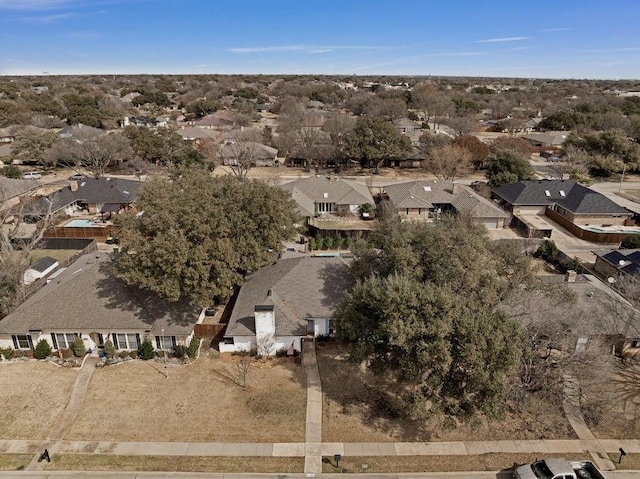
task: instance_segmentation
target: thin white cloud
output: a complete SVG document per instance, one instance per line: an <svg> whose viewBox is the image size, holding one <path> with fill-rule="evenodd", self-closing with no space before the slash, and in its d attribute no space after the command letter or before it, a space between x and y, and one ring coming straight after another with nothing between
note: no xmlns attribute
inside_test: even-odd
<svg viewBox="0 0 640 479"><path fill-rule="evenodd" d="M520 37L509 37L493 38L481 40L476 41L476 43L497 43L504 42L521 41L530 39L530 37L522 36L518 36Z"/></svg>
<svg viewBox="0 0 640 479"><path fill-rule="evenodd" d="M32 16L26 17L21 17L20 20L26 23L37 25L43 25L55 23L64 20L77 16L77 14L73 12L45 15Z"/></svg>
<svg viewBox="0 0 640 479"><path fill-rule="evenodd" d="M389 47L356 45L311 45L299 44L297 45L265 46L261 47L239 47L229 48L227 51L231 53L243 54L260 53L272 53L297 51L309 53L324 53L335 50L378 50L389 49Z"/></svg>
<svg viewBox="0 0 640 479"><path fill-rule="evenodd" d="M546 33L553 32L557 32L570 31L571 29L572 28L564 27L560 27L556 28L549 28L541 29L537 30L537 32Z"/></svg>
<svg viewBox="0 0 640 479"><path fill-rule="evenodd" d="M69 4L70 0L0 0L0 9L23 11L49 10L63 7Z"/></svg>

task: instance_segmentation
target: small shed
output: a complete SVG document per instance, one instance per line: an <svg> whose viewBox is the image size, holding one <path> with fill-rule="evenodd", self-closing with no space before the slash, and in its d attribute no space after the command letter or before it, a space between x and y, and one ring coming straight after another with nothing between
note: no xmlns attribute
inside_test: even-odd
<svg viewBox="0 0 640 479"><path fill-rule="evenodd" d="M24 273L23 278L23 282L28 285L41 278L45 277L56 269L59 265L57 260L49 256L45 256L37 261L28 268Z"/></svg>

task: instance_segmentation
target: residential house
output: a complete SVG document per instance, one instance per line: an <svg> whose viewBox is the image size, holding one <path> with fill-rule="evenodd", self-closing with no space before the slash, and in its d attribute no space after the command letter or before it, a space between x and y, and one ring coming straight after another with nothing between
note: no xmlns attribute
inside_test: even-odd
<svg viewBox="0 0 640 479"><path fill-rule="evenodd" d="M543 283L562 283L555 286L565 288L574 293L577 300L572 302L552 300L540 289L531 289L527 291L518 289L499 306L515 318L537 326L539 340L543 342L545 337L552 338L547 346L552 349L568 352L588 348L591 341L606 341L616 353L627 356L636 356L640 354L640 313L637 308L623 297L607 283L602 282L592 275L572 274L563 275L539 276Z"/></svg>
<svg viewBox="0 0 640 479"><path fill-rule="evenodd" d="M89 138L99 136L105 133L105 130L89 126L80 123L65 127L58 132L58 138L72 138L80 136L83 138Z"/></svg>
<svg viewBox="0 0 640 479"><path fill-rule="evenodd" d="M186 141L193 141L197 143L202 140L214 140L218 138L218 134L210 129L206 129L197 127L184 127L184 126L180 129L175 132L180 136Z"/></svg>
<svg viewBox="0 0 640 479"><path fill-rule="evenodd" d="M130 208L139 190L142 183L138 181L107 177L87 178L77 181L72 181L69 186L55 192L46 197L42 197L32 205L27 205L22 212L23 216L38 218L46 212L56 213L63 212L69 216L84 212L91 214L99 214L103 213L116 214Z"/></svg>
<svg viewBox="0 0 640 479"><path fill-rule="evenodd" d="M275 355L278 350L287 350L292 346L296 351L301 351L301 342L304 338L321 336L333 334L333 313L343 296L353 285L353 279L347 262L344 258L303 256L297 258L283 259L272 265L262 268L248 276L238 295L223 340L219 346L221 352L257 351L260 355Z"/></svg>
<svg viewBox="0 0 640 479"><path fill-rule="evenodd" d="M422 124L408 118L401 118L393 122L395 128L401 133L407 133L415 131L418 131L422 129Z"/></svg>
<svg viewBox="0 0 640 479"><path fill-rule="evenodd" d="M32 264L23 274L23 280L24 284L28 285L39 279L43 278L54 271L59 265L58 261L50 256L46 256L41 258Z"/></svg>
<svg viewBox="0 0 640 479"><path fill-rule="evenodd" d="M612 250L596 251L596 260L594 268L596 272L600 273L604 278L614 278L614 281L621 276L630 276L638 274L640 270L640 249L619 249L617 250Z"/></svg>
<svg viewBox="0 0 640 479"><path fill-rule="evenodd" d="M208 129L212 130L217 129L230 129L234 127L235 122L230 118L220 115L212 114L204 117L199 120L193 122L193 126L204 129Z"/></svg>
<svg viewBox="0 0 640 479"><path fill-rule="evenodd" d="M0 176L0 211L4 211L4 210L20 203L21 198L34 192L41 186L39 181L7 178L3 176Z"/></svg>
<svg viewBox="0 0 640 479"><path fill-rule="evenodd" d="M270 146L259 143L248 141L238 141L230 140L225 143L221 150L221 155L224 165L236 166L239 160L249 160L252 166L262 167L271 166L277 166L279 161L277 158L278 150Z"/></svg>
<svg viewBox="0 0 640 479"><path fill-rule="evenodd" d="M520 137L528 141L532 144L534 153L543 150L558 150L562 148L564 141L568 138L569 132L563 131L549 131L545 132L530 132Z"/></svg>
<svg viewBox="0 0 640 479"><path fill-rule="evenodd" d="M342 216L357 216L360 205L369 204L374 205L374 200L365 184L334 177L328 177L320 175L310 177L300 179L279 186L289 192L298 205L299 212L304 216L310 218L315 216L328 214Z"/></svg>
<svg viewBox="0 0 640 479"><path fill-rule="evenodd" d="M87 350L103 347L106 340L111 340L117 350L136 350L144 339L150 339L157 349L170 349L177 345L188 345L193 334L193 329L202 309L182 302L167 304L153 294L128 286L114 275L112 262L109 255L94 253L83 256L59 274L51 281L0 321L0 347L8 347L16 349L31 349L42 339L46 340L54 350L70 348L76 337L81 337Z"/></svg>
<svg viewBox="0 0 640 479"><path fill-rule="evenodd" d="M433 221L445 214L462 214L467 215L488 228L500 228L504 227L509 215L490 201L482 197L469 187L454 182L442 180L428 180L424 181L414 181L392 184L384 187L382 197L389 200L398 214L404 219L412 220Z"/></svg>
<svg viewBox="0 0 640 479"><path fill-rule="evenodd" d="M535 181L522 181L501 186L492 190L492 195L507 209L515 215L522 214L546 214L548 209L567 219L570 223L586 226L609 225L624 225L634 213L617 204L605 196L571 180L537 180Z"/></svg>
<svg viewBox="0 0 640 479"><path fill-rule="evenodd" d="M299 213L307 219L307 223L312 233L323 236L334 236L338 234L345 236L363 236L374 227L373 222L359 219L359 213L360 207L366 204L375 205L374 200L365 184L335 177L317 176L302 178L279 186L291 194L292 198L296 201Z"/></svg>

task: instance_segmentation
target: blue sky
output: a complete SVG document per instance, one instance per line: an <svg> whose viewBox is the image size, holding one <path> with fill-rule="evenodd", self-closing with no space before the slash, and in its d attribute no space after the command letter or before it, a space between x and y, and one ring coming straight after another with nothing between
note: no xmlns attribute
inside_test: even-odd
<svg viewBox="0 0 640 479"><path fill-rule="evenodd" d="M526 2L517 0L407 0L401 1L347 0L0 0L0 74L178 73L355 74L502 76L564 78L640 78L640 0L539 0Z"/></svg>

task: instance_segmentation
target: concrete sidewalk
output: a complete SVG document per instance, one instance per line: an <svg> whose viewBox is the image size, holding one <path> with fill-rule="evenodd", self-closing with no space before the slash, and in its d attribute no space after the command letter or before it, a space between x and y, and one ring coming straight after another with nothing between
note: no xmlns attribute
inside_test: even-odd
<svg viewBox="0 0 640 479"><path fill-rule="evenodd" d="M169 478L202 479L304 479L319 477L326 479L338 479L346 477L368 479L511 479L511 471L434 472L428 473L391 473L369 474L310 474L290 473L286 474L264 473L215 473L193 472L121 472L89 471L57 471L35 472L30 471L22 472L10 471L12 472L0 472L0 478L43 479L73 479L82 478L119 479L165 479ZM603 473L605 479L638 479L638 471L612 471Z"/></svg>
<svg viewBox="0 0 640 479"><path fill-rule="evenodd" d="M321 382L319 371L317 364L315 346L315 341L303 342L303 360L306 374L307 388L307 398L305 446L305 468L303 472L313 474L322 472L322 410L323 400Z"/></svg>
<svg viewBox="0 0 640 479"><path fill-rule="evenodd" d="M414 455L435 456L475 455L489 453L532 453L542 455L553 453L560 454L589 452L595 446L607 453L617 454L620 447L630 454L640 454L640 439L627 440L607 439L596 440L597 444L581 440L542 440L486 441L425 442L353 443L312 443L310 448L304 443L209 443L187 442L120 442L98 441L58 441L0 440L0 453L17 454L34 454L48 447L52 454L92 454L134 456L144 455L157 456L246 456L269 457L303 457L309 453L320 456L332 456L337 453L346 456L410 456Z"/></svg>

